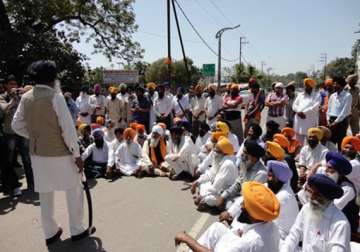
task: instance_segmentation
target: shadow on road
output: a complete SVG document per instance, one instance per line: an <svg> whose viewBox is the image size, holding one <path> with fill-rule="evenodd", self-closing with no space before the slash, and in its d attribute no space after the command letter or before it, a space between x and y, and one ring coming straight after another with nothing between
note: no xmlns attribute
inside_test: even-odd
<svg viewBox="0 0 360 252"><path fill-rule="evenodd" d="M23 191L23 195L21 197L15 198L9 197L11 196L1 199L0 200L0 215L4 215L16 209L17 204L21 203L24 204L31 204L35 206L40 206L39 197L38 193L36 193L28 191Z"/></svg>
<svg viewBox="0 0 360 252"><path fill-rule="evenodd" d="M70 238L67 239L57 243L48 247L48 251L51 252L102 252L106 252L106 251L103 247L102 241L100 238L96 237L92 237L76 242L72 242Z"/></svg>

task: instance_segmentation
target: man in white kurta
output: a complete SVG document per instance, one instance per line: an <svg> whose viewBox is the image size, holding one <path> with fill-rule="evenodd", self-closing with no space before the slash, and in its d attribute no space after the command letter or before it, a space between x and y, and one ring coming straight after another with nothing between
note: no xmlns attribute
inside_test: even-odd
<svg viewBox="0 0 360 252"><path fill-rule="evenodd" d="M111 142L108 145L108 157L107 168L105 176L106 178L110 178L112 177L112 173L115 167L115 159L116 161L115 153L118 148L123 141L123 135L124 129L120 128L116 128L114 132L115 136L115 139Z"/></svg>
<svg viewBox="0 0 360 252"><path fill-rule="evenodd" d="M134 141L135 136L136 132L131 128L127 128L124 132L124 142L120 144L118 148L115 153L116 161L116 168L123 174L129 176L136 175L140 172L141 168L140 163L142 155L142 150L140 145Z"/></svg>
<svg viewBox="0 0 360 252"><path fill-rule="evenodd" d="M314 92L315 82L311 79L307 77L304 81L305 88L304 92L298 94L294 102L292 107L295 114L294 125L294 129L296 133L296 137L298 141L300 141L303 145L307 134L307 129L318 126L319 120L319 107L321 102L321 98L318 92Z"/></svg>
<svg viewBox="0 0 360 252"><path fill-rule="evenodd" d="M216 94L216 92L215 87L210 86L208 89L209 96L206 99L205 103L205 107L206 121L208 124L210 126L216 122L218 113L219 113L222 108L223 104L223 98Z"/></svg>
<svg viewBox="0 0 360 252"><path fill-rule="evenodd" d="M77 107L79 108L79 115L78 119L83 123L89 125L90 125L91 121L91 118L92 108L90 105L89 100L89 96L87 93L87 87L83 87L80 93L75 102Z"/></svg>
<svg viewBox="0 0 360 252"><path fill-rule="evenodd" d="M89 97L89 103L90 105L93 110L93 115L96 116L105 116L105 100L106 100L105 96L101 94L101 88L100 84L95 84L94 89L94 94Z"/></svg>
<svg viewBox="0 0 360 252"><path fill-rule="evenodd" d="M49 245L60 238L62 230L58 225L55 219L54 212L55 208L54 201L54 191L60 190L66 192L66 196L69 214L70 234L75 239L88 235L83 224L83 194L81 182L81 176L79 172L83 170L83 163L80 156L75 126L68 109L64 97L60 94L60 90L55 89L56 68L55 63L48 61L39 61L32 64L30 68L32 76L38 84L30 91L24 94L12 122L12 127L17 134L29 139L30 143L30 151L34 180L35 191L39 193L41 212L41 220L46 242Z"/></svg>
<svg viewBox="0 0 360 252"><path fill-rule="evenodd" d="M107 119L111 120L113 123L115 128L120 127L120 122L123 120L122 115L124 114L123 110L125 110L125 106L123 101L117 98L117 88L113 87L109 87L110 94L107 98L106 96L105 105L106 113L108 117Z"/></svg>

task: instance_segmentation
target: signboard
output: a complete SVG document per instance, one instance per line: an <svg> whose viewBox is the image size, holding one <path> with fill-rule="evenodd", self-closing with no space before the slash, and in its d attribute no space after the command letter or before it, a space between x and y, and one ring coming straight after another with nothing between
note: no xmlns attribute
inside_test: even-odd
<svg viewBox="0 0 360 252"><path fill-rule="evenodd" d="M130 83L138 83L139 79L139 75L137 70L104 70L103 73L103 83L106 84L111 84Z"/></svg>
<svg viewBox="0 0 360 252"><path fill-rule="evenodd" d="M205 77L211 77L215 76L215 64L203 64L202 72Z"/></svg>

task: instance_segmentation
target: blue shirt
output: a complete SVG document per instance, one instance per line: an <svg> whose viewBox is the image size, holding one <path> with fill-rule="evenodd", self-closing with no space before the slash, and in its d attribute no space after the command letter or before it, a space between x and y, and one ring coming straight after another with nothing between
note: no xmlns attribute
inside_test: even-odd
<svg viewBox="0 0 360 252"><path fill-rule="evenodd" d="M328 102L328 105L327 118L329 122L330 117L337 117L335 121L333 122L337 123L341 122L348 117L351 113L352 97L350 93L348 91L342 90L339 94L336 92L331 95Z"/></svg>

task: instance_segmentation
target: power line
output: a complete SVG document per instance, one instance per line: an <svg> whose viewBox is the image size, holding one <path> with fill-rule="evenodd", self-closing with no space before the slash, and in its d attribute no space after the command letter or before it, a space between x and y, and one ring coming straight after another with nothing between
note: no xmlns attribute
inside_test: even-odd
<svg viewBox="0 0 360 252"><path fill-rule="evenodd" d="M224 18L232 25L232 22L224 13L215 3L213 0L209 0L211 4L215 7Z"/></svg>
<svg viewBox="0 0 360 252"><path fill-rule="evenodd" d="M174 1L179 8L185 18L190 25L193 30L199 38L210 51L216 56L218 56L218 55L214 49L209 45L196 28L192 23L181 6L178 2L177 0ZM233 62L238 61L238 59L230 60L222 57L221 59L228 62Z"/></svg>

